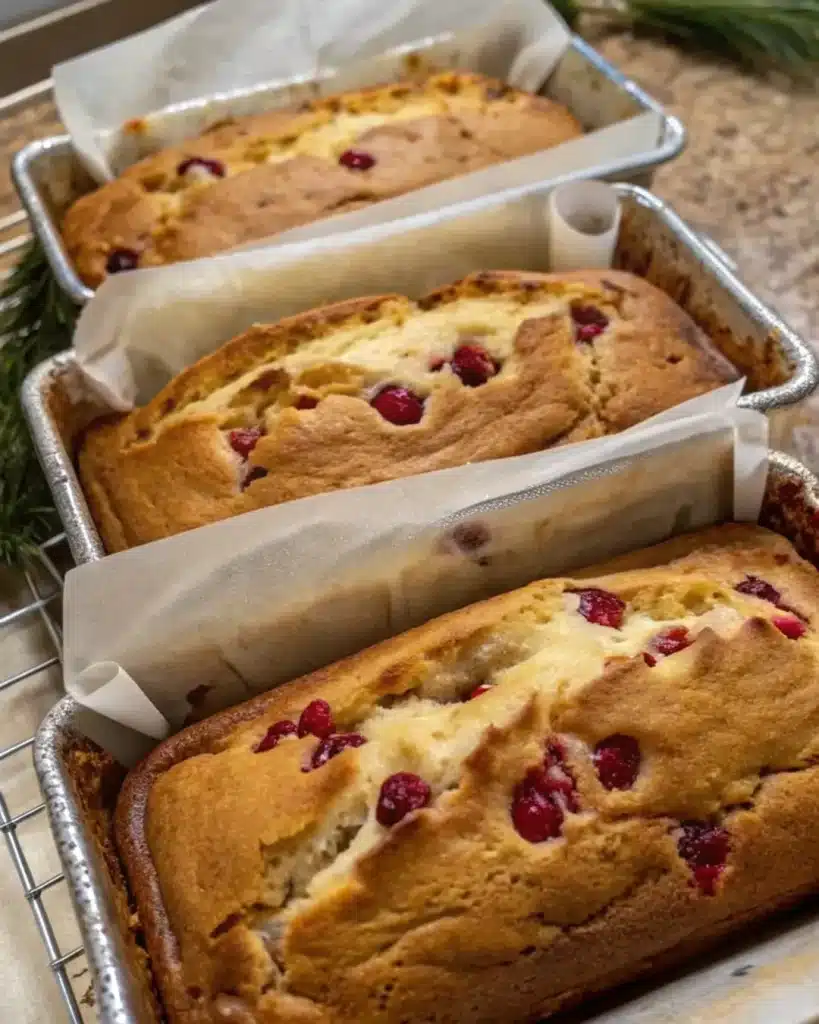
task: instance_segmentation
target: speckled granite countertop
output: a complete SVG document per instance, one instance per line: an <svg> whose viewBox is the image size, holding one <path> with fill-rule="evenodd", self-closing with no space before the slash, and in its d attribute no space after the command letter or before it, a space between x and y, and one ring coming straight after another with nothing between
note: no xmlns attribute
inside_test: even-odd
<svg viewBox="0 0 819 1024"><path fill-rule="evenodd" d="M819 91L800 92L788 84L757 79L728 66L680 52L672 47L622 36L591 40L613 64L629 75L684 121L689 133L688 148L679 159L658 171L652 188L672 205L693 227L709 232L738 263L740 276L806 338L819 340L819 199Z"/></svg>
<svg viewBox="0 0 819 1024"><path fill-rule="evenodd" d="M708 232L737 260L741 277L807 338L819 340L819 226L813 214L819 206L819 92L799 92L787 84L761 80L707 58L698 58L659 43L622 36L593 36L589 39L616 65L682 118L689 131L689 145L682 157L658 172L653 188L695 227ZM0 152L11 156L25 141L60 130L53 106L43 102L0 124ZM0 217L17 206L5 165L0 170Z"/></svg>

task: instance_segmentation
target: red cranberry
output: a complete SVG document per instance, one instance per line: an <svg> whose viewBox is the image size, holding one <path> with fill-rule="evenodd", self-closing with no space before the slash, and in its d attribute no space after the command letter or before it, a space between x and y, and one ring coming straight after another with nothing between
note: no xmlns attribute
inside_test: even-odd
<svg viewBox="0 0 819 1024"><path fill-rule="evenodd" d="M601 784L608 790L622 790L631 788L636 781L640 768L641 756L638 742L631 736L620 734L614 734L600 741L595 748L593 760Z"/></svg>
<svg viewBox="0 0 819 1024"><path fill-rule="evenodd" d="M474 552L487 545L491 538L490 530L485 524L479 521L474 521L456 525L452 531L452 538L456 545L464 552Z"/></svg>
<svg viewBox="0 0 819 1024"><path fill-rule="evenodd" d="M496 365L485 349L477 345L461 345L456 349L451 362L453 372L469 387L477 387L487 382L497 371Z"/></svg>
<svg viewBox="0 0 819 1024"><path fill-rule="evenodd" d="M316 408L319 403L319 399L306 395L300 395L295 402L295 408L299 410L308 410Z"/></svg>
<svg viewBox="0 0 819 1024"><path fill-rule="evenodd" d="M326 701L319 699L311 702L302 712L298 723L298 737L313 735L322 739L331 735L335 730L335 726L330 705Z"/></svg>
<svg viewBox="0 0 819 1024"><path fill-rule="evenodd" d="M229 442L234 451L243 458L247 459L261 437L261 431L257 428L238 428L229 432Z"/></svg>
<svg viewBox="0 0 819 1024"><path fill-rule="evenodd" d="M781 601L781 594L774 586L760 578L752 575L746 575L746 579L736 585L735 590L741 593L753 596L769 602L775 605L779 605Z"/></svg>
<svg viewBox="0 0 819 1024"><path fill-rule="evenodd" d="M409 813L427 806L431 797L430 787L423 779L413 773L399 772L389 777L382 783L376 809L376 819L381 826L389 827L398 823Z"/></svg>
<svg viewBox="0 0 819 1024"><path fill-rule="evenodd" d="M215 177L223 178L226 172L224 164L218 160L199 157L191 157L181 161L177 167L177 175L183 176L191 169L203 170Z"/></svg>
<svg viewBox="0 0 819 1024"><path fill-rule="evenodd" d="M371 401L372 407L389 422L395 425L400 426L417 424L423 416L424 404L422 399L406 388L398 386L388 386L380 391Z"/></svg>
<svg viewBox="0 0 819 1024"><path fill-rule="evenodd" d="M254 482L267 476L269 472L266 468L259 466L254 466L249 471L242 482L242 488L245 489Z"/></svg>
<svg viewBox="0 0 819 1024"><path fill-rule="evenodd" d="M643 652L643 658L646 664L650 667L654 667L657 662L657 658L648 652Z"/></svg>
<svg viewBox="0 0 819 1024"><path fill-rule="evenodd" d="M722 865L706 865L693 868L693 874L695 882L705 895L711 896L715 895L717 882L724 869Z"/></svg>
<svg viewBox="0 0 819 1024"><path fill-rule="evenodd" d="M696 883L706 895L714 895L717 881L725 865L730 849L730 835L724 828L704 822L689 821L681 823L682 832L677 841L678 852L691 868Z"/></svg>
<svg viewBox="0 0 819 1024"><path fill-rule="evenodd" d="M467 700L471 700L481 696L493 688L491 684L484 683L477 686L468 694Z"/></svg>
<svg viewBox="0 0 819 1024"><path fill-rule="evenodd" d="M587 324L577 326L576 331L576 335L578 340L585 343L591 343L598 335L602 333L603 328L596 324Z"/></svg>
<svg viewBox="0 0 819 1024"><path fill-rule="evenodd" d="M367 741L365 737L357 733L337 733L322 739L316 748L312 755L309 767L302 770L307 771L319 768L347 748L356 748L364 745Z"/></svg>
<svg viewBox="0 0 819 1024"><path fill-rule="evenodd" d="M579 612L587 621L612 628L619 629L622 623L626 604L615 594L598 588L573 589L569 592L578 594L580 600Z"/></svg>
<svg viewBox="0 0 819 1024"><path fill-rule="evenodd" d="M370 169L376 164L376 160L374 156L364 151L351 148L343 152L339 158L339 163L349 169L359 171L365 171Z"/></svg>
<svg viewBox="0 0 819 1024"><path fill-rule="evenodd" d="M564 816L564 811L551 794L542 792L543 780L543 769L535 769L528 774L522 783L517 786L513 796L511 814L514 826L519 835L529 842L538 843L558 837L561 833Z"/></svg>
<svg viewBox="0 0 819 1024"><path fill-rule="evenodd" d="M108 256L106 263L106 269L109 274L132 270L137 268L139 260L139 254L134 250L126 248L119 248L111 251Z"/></svg>
<svg viewBox="0 0 819 1024"><path fill-rule="evenodd" d="M786 481L779 486L778 493L779 497L782 502L787 503L791 502L799 496L802 490L802 483L793 481Z"/></svg>
<svg viewBox="0 0 819 1024"><path fill-rule="evenodd" d="M578 303L573 303L571 307L571 316L576 328L576 336L579 341L590 343L596 337L603 332L608 325L609 321L605 314L595 306Z"/></svg>
<svg viewBox="0 0 819 1024"><path fill-rule="evenodd" d="M265 735L255 749L256 753L265 752L272 749L277 746L280 740L288 736L294 736L297 732L297 727L291 720L282 720L275 723L269 727Z"/></svg>
<svg viewBox="0 0 819 1024"><path fill-rule="evenodd" d="M656 635L650 642L651 649L659 655L668 656L683 650L691 645L693 641L686 627L679 626L670 628ZM646 658L647 664L652 665L656 663L656 658L650 654Z"/></svg>
<svg viewBox="0 0 819 1024"><path fill-rule="evenodd" d="M772 620L774 625L788 638L794 640L798 639L804 635L806 631L806 625L798 619L792 616L779 616Z"/></svg>

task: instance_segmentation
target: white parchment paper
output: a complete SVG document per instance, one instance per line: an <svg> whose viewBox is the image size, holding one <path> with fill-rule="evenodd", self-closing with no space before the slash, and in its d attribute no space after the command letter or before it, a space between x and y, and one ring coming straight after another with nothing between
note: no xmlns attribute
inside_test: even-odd
<svg viewBox="0 0 819 1024"><path fill-rule="evenodd" d="M199 132L211 122L226 115L292 104L304 98L393 79L407 72L406 54L421 53L437 64L470 68L501 77L525 89L538 89L568 44L569 31L550 7L539 0L461 0L456 4L430 0L348 0L338 5L319 0L215 0L142 33L54 67L55 97L61 116L83 159L97 176L106 179L122 169L122 160ZM121 133L122 126L133 119L148 117L140 132Z"/></svg>
<svg viewBox="0 0 819 1024"><path fill-rule="evenodd" d="M410 54L421 64L417 71L454 67L487 73L530 91L538 91L567 49L571 35L551 7L542 0L461 0L456 4L434 0L348 0L338 5L320 0L218 0L135 36L54 68L55 100L81 160L97 180L106 181L149 152L199 134L217 120L289 105L315 96L407 77ZM605 104L587 101L580 115L588 134L582 139L380 203L369 209L333 218L348 226L379 222L572 171L589 170L656 150L663 133L661 114L615 111L612 124L604 115ZM320 236L324 222L299 230Z"/></svg>
<svg viewBox="0 0 819 1024"><path fill-rule="evenodd" d="M767 452L767 421L763 414L736 408L741 382L693 400L622 434L553 451L468 466L349 491L336 492L254 512L81 566L68 574L65 593L65 671L67 688L81 703L155 739L180 727L193 714L211 713L446 611L543 576L565 571L726 518L756 520L764 486ZM464 551L457 526L478 523L486 542Z"/></svg>

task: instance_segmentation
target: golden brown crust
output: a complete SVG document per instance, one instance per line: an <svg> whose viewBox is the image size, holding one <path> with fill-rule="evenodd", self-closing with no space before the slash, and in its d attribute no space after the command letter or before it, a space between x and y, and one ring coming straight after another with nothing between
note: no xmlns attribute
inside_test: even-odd
<svg viewBox="0 0 819 1024"><path fill-rule="evenodd" d="M589 624L573 608L573 580L544 581L456 612L201 723L161 744L126 781L117 808L117 837L142 917L171 1024L294 1024L398 1024L403 1021L443 1024L525 1024L699 947L738 924L792 901L819 885L819 767L819 644L812 624L819 604L819 576L782 538L756 527L728 525L678 539L637 555L617 573L584 580L617 596L626 604L621 630ZM386 830L360 817L348 851L329 843L328 826L353 796L410 764L432 781L436 763L444 764L430 806ZM509 810L518 785L552 738L561 744L575 795L556 838L530 843L515 829ZM318 742L310 735L258 754L254 748L273 722L297 715L315 697L331 703L339 730L363 729L369 742L305 773L301 768ZM602 737L625 734L638 741L641 760L636 782L619 790L602 787L590 752ZM683 854L681 823L711 823L728 834L728 855L708 889ZM649 667L642 656L647 636L684 621L694 643ZM777 588L776 604L735 588L750 576ZM790 640L774 623L783 615L803 622L805 635ZM488 679L494 686L483 696L462 703L464 688ZM584 660L598 642L609 652L596 670ZM536 651L525 637L546 628ZM305 861L324 851L304 880Z"/></svg>
<svg viewBox="0 0 819 1024"><path fill-rule="evenodd" d="M68 254L85 283L96 288L106 276L106 262L112 250L124 248L139 254L139 266L153 266L205 256L334 214L348 211L490 165L557 145L581 135L580 125L563 106L477 74L447 71L421 81L379 86L315 100L297 109L277 110L221 124L201 136L148 157L126 170L120 177L74 202L61 226ZM352 169L339 163L341 153L352 148L365 151L376 163L365 169ZM220 162L222 178L201 170L179 174L178 169L190 157Z"/></svg>
<svg viewBox="0 0 819 1024"><path fill-rule="evenodd" d="M142 409L91 427L79 452L79 471L88 501L108 551L120 550L255 509L332 490L364 485L483 460L516 455L619 431L669 407L733 379L735 374L681 309L645 280L613 270L556 275L509 271L474 274L415 303L399 295L354 299L291 317L273 325L257 325L178 375ZM500 370L479 387L466 386L454 373L430 370L435 352L450 358L459 340L486 346ZM425 400L421 422L398 427L386 421L366 400L384 384L407 385ZM609 323L589 344L578 340L572 316L575 309L598 309ZM229 444L229 430L237 427L261 429L262 435L242 470ZM306 395L317 407L301 410L296 403ZM257 480L241 474L252 469L267 475Z"/></svg>

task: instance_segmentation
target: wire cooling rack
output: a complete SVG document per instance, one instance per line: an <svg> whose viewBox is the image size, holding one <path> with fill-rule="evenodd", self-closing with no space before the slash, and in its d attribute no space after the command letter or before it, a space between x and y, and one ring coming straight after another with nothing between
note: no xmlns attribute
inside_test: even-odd
<svg viewBox="0 0 819 1024"><path fill-rule="evenodd" d="M0 749L0 826L12 869L21 886L19 913L24 915L26 902L43 945L42 976L50 969L71 1024L84 1024L96 1020L91 1001L88 973L76 923L69 908L63 873L37 875L45 863L56 863L56 851L48 829L44 803L39 798L31 757L34 736L25 736ZM0 716L10 707L13 700L26 701L26 689L41 697L46 679L59 670L61 651L60 607L64 571L71 563L62 534L45 543L23 570L24 587L16 606L0 615L0 644L4 644L12 631L24 631L38 641L25 646L35 656L0 682ZM9 913L17 918L17 907L9 905Z"/></svg>

